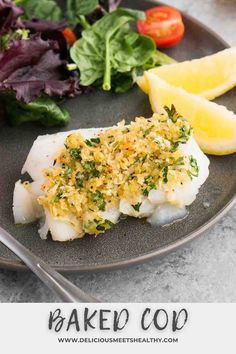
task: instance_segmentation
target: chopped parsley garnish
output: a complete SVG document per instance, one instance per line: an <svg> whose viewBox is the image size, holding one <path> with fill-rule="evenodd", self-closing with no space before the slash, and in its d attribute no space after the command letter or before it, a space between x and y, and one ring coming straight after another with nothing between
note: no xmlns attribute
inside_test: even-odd
<svg viewBox="0 0 236 354"><path fill-rule="evenodd" d="M106 218L102 224L98 224L96 228L98 231L102 231L102 232L110 228L114 225L114 223L107 219Z"/></svg>
<svg viewBox="0 0 236 354"><path fill-rule="evenodd" d="M144 138L148 136L146 135L149 135L152 130L154 126L152 124L152 126L146 129L141 128L141 130L143 134L143 136Z"/></svg>
<svg viewBox="0 0 236 354"><path fill-rule="evenodd" d="M130 132L130 129L129 128L125 128L122 132L124 134L126 134Z"/></svg>
<svg viewBox="0 0 236 354"><path fill-rule="evenodd" d="M182 157L184 156L180 157L174 161L174 164L177 165L184 165L184 157Z"/></svg>
<svg viewBox="0 0 236 354"><path fill-rule="evenodd" d="M146 177L144 181L145 184L150 185L150 182L151 184L153 180L153 176L149 175L151 176Z"/></svg>
<svg viewBox="0 0 236 354"><path fill-rule="evenodd" d="M85 178L84 175L80 174L82 173L77 173L76 178L76 183L75 181L76 188L83 188L84 186L84 182Z"/></svg>
<svg viewBox="0 0 236 354"><path fill-rule="evenodd" d="M70 152L70 156L72 160L77 160L81 161L81 151L77 148L72 148L71 150L70 148L69 154Z"/></svg>
<svg viewBox="0 0 236 354"><path fill-rule="evenodd" d="M140 157L140 162L144 163L145 162L147 158L147 154L146 154L142 157Z"/></svg>
<svg viewBox="0 0 236 354"><path fill-rule="evenodd" d="M72 167L66 164L63 164L62 167L64 171L63 172L63 176L65 179L69 179L71 176L73 172L73 171Z"/></svg>
<svg viewBox="0 0 236 354"><path fill-rule="evenodd" d="M104 225L102 224L98 224L100 225L97 225L96 229L99 231L105 231L106 229Z"/></svg>
<svg viewBox="0 0 236 354"><path fill-rule="evenodd" d="M198 177L199 175L199 166L198 166L196 158L194 158L191 154L189 157L190 166L192 167L190 171L189 169L187 172L190 178L192 179L192 177Z"/></svg>
<svg viewBox="0 0 236 354"><path fill-rule="evenodd" d="M156 139L155 141L159 148L162 149L163 145L160 140Z"/></svg>
<svg viewBox="0 0 236 354"><path fill-rule="evenodd" d="M192 129L191 127L183 126L179 128L179 136L177 140L171 142L171 150L169 151L173 152L177 151L178 148L181 143L186 143L189 139L191 135L192 131Z"/></svg>
<svg viewBox="0 0 236 354"><path fill-rule="evenodd" d="M171 144L171 150L169 151L174 152L178 149L180 142L178 141L174 142Z"/></svg>
<svg viewBox="0 0 236 354"><path fill-rule="evenodd" d="M100 142L100 138L98 137L96 138L91 138L91 141L94 143L99 144Z"/></svg>
<svg viewBox="0 0 236 354"><path fill-rule="evenodd" d="M104 196L101 192L97 190L95 193L92 193L92 198L91 198L94 203L95 203L99 210L104 211L105 211L106 202L105 201Z"/></svg>
<svg viewBox="0 0 236 354"><path fill-rule="evenodd" d="M94 219L89 221L85 223L84 228L85 232L90 233L95 233L97 234L102 233L108 229L110 229L114 224L114 223L107 219L98 218L97 220L96 218Z"/></svg>
<svg viewBox="0 0 236 354"><path fill-rule="evenodd" d="M140 208L142 204L140 201L139 203L138 203L134 205L132 205L133 209L138 212L140 211Z"/></svg>
<svg viewBox="0 0 236 354"><path fill-rule="evenodd" d="M170 109L168 106L164 106L165 111L167 112L168 116L172 121L174 123L176 123L178 119L180 116L177 112L175 106L172 104Z"/></svg>
<svg viewBox="0 0 236 354"><path fill-rule="evenodd" d="M192 130L192 129L190 126L189 128L185 126L182 126L180 129L180 136L178 141L183 143L188 141L190 137Z"/></svg>
<svg viewBox="0 0 236 354"><path fill-rule="evenodd" d="M107 219L105 219L105 224L110 227L111 227L115 224L113 222Z"/></svg>
<svg viewBox="0 0 236 354"><path fill-rule="evenodd" d="M148 185L147 186L142 192L144 196L148 196L148 195L150 191L150 190L155 189L156 189L156 185L153 180L153 176L149 175L151 176L146 177L144 180L144 184Z"/></svg>
<svg viewBox="0 0 236 354"><path fill-rule="evenodd" d="M99 177L100 173L99 172L96 168L96 164L95 161L85 161L83 164L83 165L84 170L88 173L89 177L88 175L89 178L95 177Z"/></svg>
<svg viewBox="0 0 236 354"><path fill-rule="evenodd" d="M163 173L162 171L163 177L163 183L166 183L164 184L168 183L168 170L169 170L168 166L165 166L163 169Z"/></svg>
<svg viewBox="0 0 236 354"><path fill-rule="evenodd" d="M61 190L58 190L53 200L54 203L60 202L58 201L62 198L63 192Z"/></svg>
<svg viewBox="0 0 236 354"><path fill-rule="evenodd" d="M199 171L199 167L198 167L196 158L194 158L191 154L189 157L190 164L192 168L193 167L197 172Z"/></svg>
<svg viewBox="0 0 236 354"><path fill-rule="evenodd" d="M97 146L100 142L100 138L91 138L89 141L88 138L85 142L88 146L96 148Z"/></svg>

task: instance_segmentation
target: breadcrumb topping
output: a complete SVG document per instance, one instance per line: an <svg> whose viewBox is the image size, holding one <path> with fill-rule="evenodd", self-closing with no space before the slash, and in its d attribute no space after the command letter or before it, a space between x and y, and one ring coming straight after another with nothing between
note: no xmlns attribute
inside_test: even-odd
<svg viewBox="0 0 236 354"><path fill-rule="evenodd" d="M78 232L82 231L91 234L99 234L110 228L114 224L110 221L103 218L102 213L112 208L119 208L120 199L126 199L138 212L144 197L148 197L150 190L161 188L171 195L173 188L198 175L198 167L196 159L192 156L185 156L179 147L188 141L192 133L191 127L185 119L179 116L172 105L171 109L166 108L166 114L155 114L150 118L139 117L126 126L124 120L116 126L103 131L93 138L86 140L80 133L76 132L68 136L65 142L65 146L55 157L54 166L44 171L45 181L42 187L44 195L39 198L39 203L49 210L52 215L63 219L77 228Z"/></svg>

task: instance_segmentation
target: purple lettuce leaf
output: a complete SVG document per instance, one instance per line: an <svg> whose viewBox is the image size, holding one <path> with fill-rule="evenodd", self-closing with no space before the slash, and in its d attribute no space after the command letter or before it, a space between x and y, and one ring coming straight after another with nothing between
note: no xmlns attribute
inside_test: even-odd
<svg viewBox="0 0 236 354"><path fill-rule="evenodd" d="M116 10L120 4L122 0L100 0L99 2L99 6L90 14L86 16L87 19L90 24L92 24L99 20L102 17L108 12L110 12Z"/></svg>
<svg viewBox="0 0 236 354"><path fill-rule="evenodd" d="M40 19L35 17L30 20L23 20L23 24L25 28L29 29L32 33L41 32L45 32L58 30L62 30L66 28L68 26L66 21L65 20L57 21L48 20Z"/></svg>
<svg viewBox="0 0 236 354"><path fill-rule="evenodd" d="M12 90L16 92L16 96L17 100L27 103L32 101L44 93L50 96L63 96L72 97L82 93L83 89L80 85L79 79L77 76L68 78L68 72L64 69L67 62L63 57L59 41L51 39L43 40L40 34L31 36L29 40L16 40L12 41L8 50L1 54L0 61L0 91Z"/></svg>
<svg viewBox="0 0 236 354"><path fill-rule="evenodd" d="M41 38L46 41L47 40L52 40L57 41L60 51L60 58L62 58L69 61L69 57L68 44L63 34L63 30L67 27L67 22L63 20L61 21L56 21L37 19L35 18L31 21L23 21L25 27L31 31L31 33L35 34L40 32L41 34Z"/></svg>
<svg viewBox="0 0 236 354"><path fill-rule="evenodd" d="M10 29L21 28L23 27L22 23L19 17L23 15L24 11L23 9L17 6L12 2L7 0L0 0L0 35L3 35L9 32Z"/></svg>
<svg viewBox="0 0 236 354"><path fill-rule="evenodd" d="M110 12L116 10L120 5L122 1L123 0L110 0L109 3L109 10Z"/></svg>
<svg viewBox="0 0 236 354"><path fill-rule="evenodd" d="M99 2L100 6L106 10L107 12L111 12L117 9L119 6L122 0L100 0Z"/></svg>

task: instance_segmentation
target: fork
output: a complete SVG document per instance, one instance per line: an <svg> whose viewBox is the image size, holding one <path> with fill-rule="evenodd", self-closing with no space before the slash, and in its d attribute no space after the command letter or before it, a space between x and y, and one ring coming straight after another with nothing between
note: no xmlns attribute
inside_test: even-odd
<svg viewBox="0 0 236 354"><path fill-rule="evenodd" d="M28 267L57 297L60 301L69 303L84 302L89 302L93 303L100 302L99 300L88 294L83 291L68 280L37 256L35 255L29 250L14 238L14 237L1 227L0 228L0 242L2 243L23 261Z"/></svg>

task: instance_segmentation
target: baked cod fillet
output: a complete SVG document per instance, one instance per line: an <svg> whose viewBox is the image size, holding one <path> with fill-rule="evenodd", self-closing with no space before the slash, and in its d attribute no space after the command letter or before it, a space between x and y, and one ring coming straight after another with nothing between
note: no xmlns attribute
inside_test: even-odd
<svg viewBox="0 0 236 354"><path fill-rule="evenodd" d="M193 137L191 125L171 107L162 114L155 113L150 119L139 117L128 125L123 121L116 126L109 128L101 128L83 129L43 136L39 136L33 144L22 170L22 174L26 173L31 177L31 181L16 181L13 199L13 213L16 224L25 224L40 220L39 234L43 240L50 233L54 241L67 241L82 237L86 234L97 235L104 232L118 222L121 214L139 218L146 218L152 225L161 225L170 223L186 216L186 207L193 203L201 186L207 178L209 173L209 160L199 147Z"/></svg>

